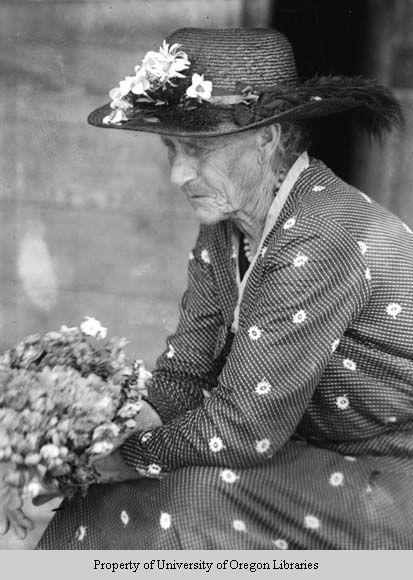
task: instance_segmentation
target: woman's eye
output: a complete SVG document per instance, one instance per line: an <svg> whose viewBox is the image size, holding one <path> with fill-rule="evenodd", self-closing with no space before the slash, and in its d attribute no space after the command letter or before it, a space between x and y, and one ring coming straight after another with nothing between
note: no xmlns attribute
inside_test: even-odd
<svg viewBox="0 0 413 580"><path fill-rule="evenodd" d="M173 143L173 142L168 139L164 139L163 141L165 146L169 149L174 149L175 147Z"/></svg>
<svg viewBox="0 0 413 580"><path fill-rule="evenodd" d="M186 149L188 155L195 156L200 154L201 153L201 149L195 144L194 144L190 143L192 144L187 144Z"/></svg>

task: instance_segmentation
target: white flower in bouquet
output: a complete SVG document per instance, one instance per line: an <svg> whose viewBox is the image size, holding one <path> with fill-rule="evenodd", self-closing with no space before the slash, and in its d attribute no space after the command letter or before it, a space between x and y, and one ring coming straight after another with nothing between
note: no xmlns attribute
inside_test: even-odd
<svg viewBox="0 0 413 580"><path fill-rule="evenodd" d="M96 482L96 473L90 456L111 453L136 422L132 419L140 410L140 394L136 384L148 374L143 367L136 370L125 351L126 339L113 338L98 344L95 339L105 339L107 330L99 321L86 316L79 328L63 326L57 331L29 336L0 356L0 461L13 463L8 478L12 485L19 487L21 494L37 495L39 485L58 485L62 494L69 497L78 491L85 493L89 485Z"/></svg>
<svg viewBox="0 0 413 580"><path fill-rule="evenodd" d="M94 431L93 434L93 439L101 439L105 437L110 437L115 438L119 436L120 432L120 427L113 423L109 423L98 426Z"/></svg>
<svg viewBox="0 0 413 580"><path fill-rule="evenodd" d="M58 447L54 444L47 444L43 446L42 446L40 450L40 453L43 458L47 460L52 460L58 457L59 457L60 452Z"/></svg>
<svg viewBox="0 0 413 580"><path fill-rule="evenodd" d="M32 478L23 488L23 492L22 494L24 498L34 498L38 496L42 490L42 486L40 482L37 478Z"/></svg>
<svg viewBox="0 0 413 580"><path fill-rule="evenodd" d="M106 338L107 332L107 328L103 327L99 321L92 317L86 316L84 321L81 323L80 328L83 334L99 339L103 339Z"/></svg>
<svg viewBox="0 0 413 580"><path fill-rule="evenodd" d="M133 403L132 402L128 402L119 410L117 414L119 417L126 418L131 418L135 416L140 410L142 406L143 405L139 402Z"/></svg>
<svg viewBox="0 0 413 580"><path fill-rule="evenodd" d="M91 453L96 454L101 454L108 453L112 451L114 447L114 444L108 441L99 441L95 443L94 443L91 448Z"/></svg>

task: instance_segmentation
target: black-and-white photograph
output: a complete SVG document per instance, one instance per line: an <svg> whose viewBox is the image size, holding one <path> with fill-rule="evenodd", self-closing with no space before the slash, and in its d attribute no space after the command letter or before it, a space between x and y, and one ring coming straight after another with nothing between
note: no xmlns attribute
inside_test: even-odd
<svg viewBox="0 0 413 580"><path fill-rule="evenodd" d="M413 0L0 0L0 550L275 550L327 550L413 550Z"/></svg>

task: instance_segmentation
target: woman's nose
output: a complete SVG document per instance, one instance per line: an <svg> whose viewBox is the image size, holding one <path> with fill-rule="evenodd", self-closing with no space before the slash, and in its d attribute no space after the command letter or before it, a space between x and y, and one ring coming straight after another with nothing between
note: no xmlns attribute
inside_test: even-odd
<svg viewBox="0 0 413 580"><path fill-rule="evenodd" d="M198 174L195 166L193 161L189 158L185 156L181 155L177 155L173 161L171 165L171 169L170 178L172 183L178 187L182 187L189 182L197 178Z"/></svg>

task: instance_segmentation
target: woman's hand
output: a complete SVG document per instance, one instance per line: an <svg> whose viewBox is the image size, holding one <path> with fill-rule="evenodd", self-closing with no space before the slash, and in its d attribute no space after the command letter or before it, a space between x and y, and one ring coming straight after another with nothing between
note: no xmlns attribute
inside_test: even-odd
<svg viewBox="0 0 413 580"><path fill-rule="evenodd" d="M133 431L129 432L127 437L118 440L116 446L116 450L110 454L104 457L100 456L93 461L94 465L100 476L99 483L114 483L131 480L138 479L142 477L132 468L125 463L120 453L119 448L124 441L135 433L145 431L162 425L162 421L158 414L148 402L142 400L142 407L138 414L133 418L136 422L136 426Z"/></svg>
<svg viewBox="0 0 413 580"><path fill-rule="evenodd" d="M25 514L22 508L23 504L23 500L21 496L21 488L16 485L7 481L8 480L13 467L9 464L0 464L0 534L5 535L9 530L13 530L19 539L22 540L26 539L27 532L33 530L34 526L33 522Z"/></svg>
<svg viewBox="0 0 413 580"><path fill-rule="evenodd" d="M117 483L141 478L141 476L124 462L119 450L116 451L105 457L96 459L93 463L95 468L100 475L98 483L106 484L107 483Z"/></svg>

